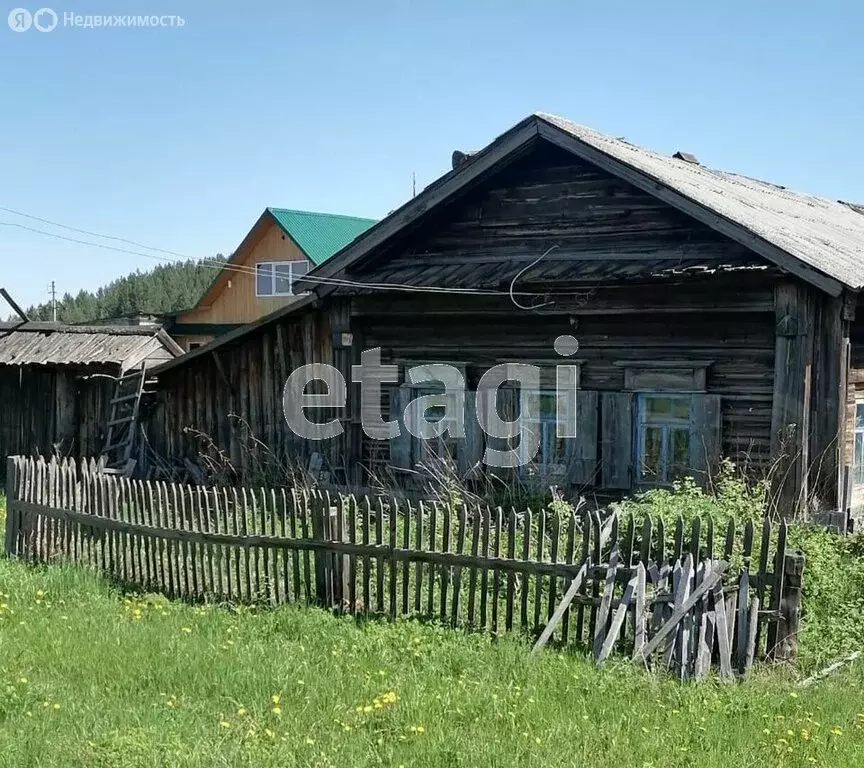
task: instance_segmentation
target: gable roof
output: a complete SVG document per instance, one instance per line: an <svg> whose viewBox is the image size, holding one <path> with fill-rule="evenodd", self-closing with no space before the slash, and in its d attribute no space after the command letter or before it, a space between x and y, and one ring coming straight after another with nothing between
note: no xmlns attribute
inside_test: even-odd
<svg viewBox="0 0 864 768"><path fill-rule="evenodd" d="M388 216L299 283L300 290L314 289L321 296L335 287L315 278L343 277L345 269L360 261L402 230L422 219L526 153L539 140L548 141L630 183L746 247L777 266L835 296L845 287L856 289L864 287L864 216L860 207L788 190L784 187L703 166L634 145L553 115L541 113L530 115Z"/></svg>
<svg viewBox="0 0 864 768"><path fill-rule="evenodd" d="M268 211L287 235L290 236L315 265L320 265L372 226L378 220L342 215L267 207Z"/></svg>
<svg viewBox="0 0 864 768"><path fill-rule="evenodd" d="M377 220L350 216L268 207L263 212L194 307L184 311L211 304L222 293L232 273L230 267L243 261L251 249L255 247L270 226L275 223L317 267L375 224Z"/></svg>
<svg viewBox="0 0 864 768"><path fill-rule="evenodd" d="M137 326L66 326L61 324L29 321L24 323L0 323L0 365L67 365L71 366L115 364L122 368L133 367L147 359L165 360L182 355L182 349L160 328Z"/></svg>

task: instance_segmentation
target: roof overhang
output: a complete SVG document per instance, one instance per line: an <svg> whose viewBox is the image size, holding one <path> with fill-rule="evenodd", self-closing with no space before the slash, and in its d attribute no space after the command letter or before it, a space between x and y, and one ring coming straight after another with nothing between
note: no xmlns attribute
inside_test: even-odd
<svg viewBox="0 0 864 768"><path fill-rule="evenodd" d="M187 364L197 359L218 351L222 348L246 336L275 321L294 314L300 314L314 307L318 300L317 295L308 294L253 322L242 326L222 335L190 352L182 354L174 359L153 367L150 371L156 376Z"/></svg>
<svg viewBox="0 0 864 768"><path fill-rule="evenodd" d="M538 115L531 115L503 134L482 150L468 159L455 170L448 173L373 227L298 283L299 290L313 290L320 296L325 296L338 288L345 272L374 253L391 239L420 222L520 156L539 139L553 144L629 183L754 252L776 266L833 296L840 296L844 287L841 282L810 266L731 219L671 188L662 181L592 146Z"/></svg>

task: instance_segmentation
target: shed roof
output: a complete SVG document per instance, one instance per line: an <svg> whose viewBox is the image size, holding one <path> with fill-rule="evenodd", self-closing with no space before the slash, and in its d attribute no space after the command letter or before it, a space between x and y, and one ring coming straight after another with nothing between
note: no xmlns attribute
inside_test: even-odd
<svg viewBox="0 0 864 768"><path fill-rule="evenodd" d="M314 271L297 286L302 290L313 288L321 295L335 289L319 278L343 277L344 270L365 259L392 237L453 199L527 150L535 142L543 139L563 148L630 183L720 232L786 271L813 284L832 295L839 295L843 286L855 289L864 288L864 215L860 206L788 190L784 187L734 173L711 169L683 158L663 154L602 133L554 115L539 113L530 115L407 202Z"/></svg>
<svg viewBox="0 0 864 768"><path fill-rule="evenodd" d="M133 367L146 358L169 359L182 354L182 350L163 330L136 326L66 326L59 324L38 322L12 323L0 323L0 365L43 365L76 366L115 364L122 368Z"/></svg>

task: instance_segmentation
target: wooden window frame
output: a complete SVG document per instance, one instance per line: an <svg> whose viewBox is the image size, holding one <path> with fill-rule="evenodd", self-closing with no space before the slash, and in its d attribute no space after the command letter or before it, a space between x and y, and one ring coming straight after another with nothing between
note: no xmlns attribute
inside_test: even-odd
<svg viewBox="0 0 864 768"><path fill-rule="evenodd" d="M540 428L540 439L537 453L533 459L521 465L520 470L523 475L529 473L533 467L539 469L541 480L552 479L554 476L550 467L561 466L562 479L567 475L567 449L566 442L562 447L560 456L550 464L549 457L543 456L544 437L543 432L545 427L555 429L555 440L557 440L557 400L555 409L550 418L545 418L541 408L536 419L529 420L528 423L532 425L537 424ZM557 397L557 390L542 386L537 392L538 397L550 396ZM525 458L524 452L526 447L525 440L521 440L518 449L520 460ZM521 398L520 392L520 414L522 413ZM567 440L576 438L563 438Z"/></svg>
<svg viewBox="0 0 864 768"><path fill-rule="evenodd" d="M693 410L693 392L670 392L644 391L635 393L635 410L634 461L636 485L642 487L670 487L676 477L670 477L669 444L674 430L686 427L688 436L687 459L689 465L690 449L694 439ZM657 480L648 480L642 476L643 459L645 451L646 432L648 427L662 428L662 440L659 472ZM688 405L688 417L645 417L646 405L645 401L649 398L663 398L673 400L686 400Z"/></svg>
<svg viewBox="0 0 864 768"><path fill-rule="evenodd" d="M296 260L270 261L264 261L256 262L254 279L255 289L255 294L257 298L274 298L294 296L294 284L309 271L309 263L307 260L297 259ZM288 292L276 292L275 288L277 279L276 270L276 266L286 266L290 266L289 273L289 288ZM265 266L270 267L270 281L272 292L268 293L261 293L259 290L259 269ZM300 274L295 276L294 265L299 265L301 264L306 266L306 271ZM278 279L285 279L283 275Z"/></svg>
<svg viewBox="0 0 864 768"><path fill-rule="evenodd" d="M864 486L864 476L858 477L860 471L864 475L864 427L858 428L858 412L859 408L864 408L864 396L858 395L855 400L855 407L853 415L852 472L852 483L853 487L859 487ZM862 438L861 468L857 466L859 457L858 453L858 438L860 434Z"/></svg>
<svg viewBox="0 0 864 768"><path fill-rule="evenodd" d="M464 395L468 395L466 365L462 363L456 363L445 361L426 361L413 361L405 363L402 379L406 388L410 389L411 401L423 395L443 395L447 391L443 392L431 385L429 381L413 383L408 378L408 370L412 368L444 364L459 370L466 387ZM437 442L435 455L440 459L456 462L458 458L457 454L459 446L458 438L452 437L448 426L446 433L436 438L423 439L412 436L411 447L411 460L414 465L425 459L426 455L414 455L417 450L425 454L426 448L433 440ZM403 414L399 414L399 419L403 419ZM446 455L441 455L442 447Z"/></svg>

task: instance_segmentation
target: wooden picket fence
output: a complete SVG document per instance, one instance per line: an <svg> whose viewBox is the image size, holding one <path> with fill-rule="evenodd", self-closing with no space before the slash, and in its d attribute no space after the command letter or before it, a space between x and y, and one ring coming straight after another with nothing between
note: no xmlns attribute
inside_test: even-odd
<svg viewBox="0 0 864 768"><path fill-rule="evenodd" d="M130 479L101 472L94 463L10 457L7 461L6 553L35 562L72 561L101 570L125 587L191 600L276 604L291 602L315 603L353 614L432 619L476 631L525 633L537 640L535 650L547 643L591 649L599 665L615 652L684 677L703 678L713 664L724 678L745 674L758 659L795 660L803 558L787 551L786 522L716 530L712 519L678 523L669 531L662 521L585 512L560 516L547 510L518 512L492 508L334 496L310 490L219 488Z"/></svg>

